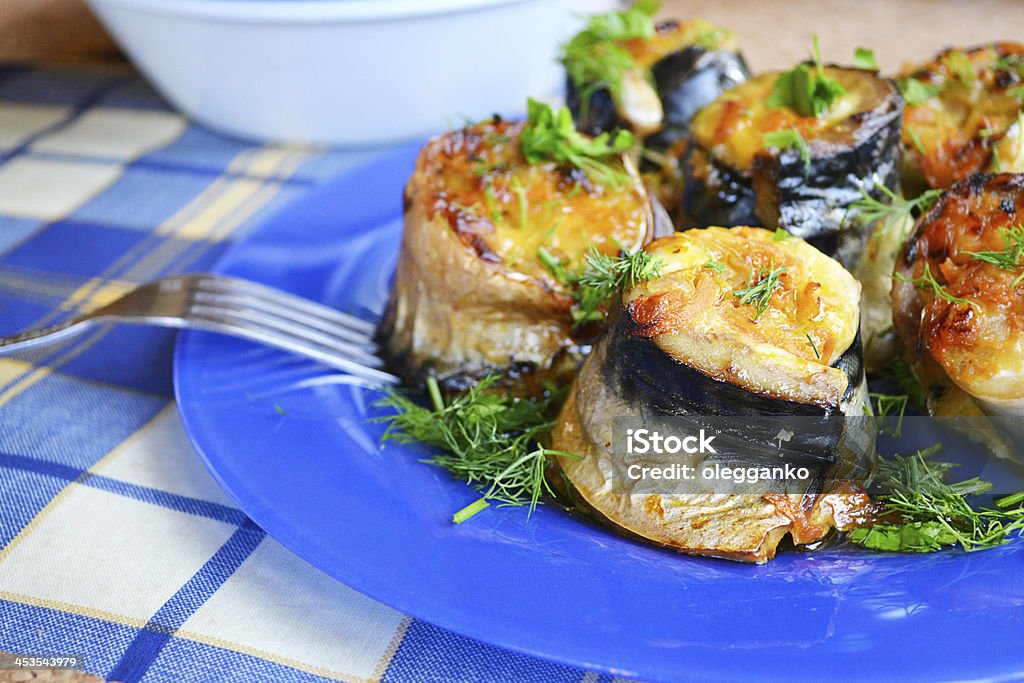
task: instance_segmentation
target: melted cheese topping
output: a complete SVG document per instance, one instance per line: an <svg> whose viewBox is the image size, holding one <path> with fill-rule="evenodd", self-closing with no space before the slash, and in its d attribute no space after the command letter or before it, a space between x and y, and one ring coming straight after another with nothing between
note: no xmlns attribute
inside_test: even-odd
<svg viewBox="0 0 1024 683"><path fill-rule="evenodd" d="M536 256L542 246L562 262L576 265L591 244L604 254L615 254L622 248L633 250L643 244L652 228L650 200L635 172L629 169L624 181L616 185L600 185L581 171L547 162L531 165L524 160L518 144L523 122L490 121L452 132L430 142L417 161L427 179L433 199L432 216L443 215L464 244L476 250L481 259L503 266L506 274L514 278L538 280L552 288L558 283ZM621 173L624 161L611 161Z"/></svg>
<svg viewBox="0 0 1024 683"><path fill-rule="evenodd" d="M900 265L905 276L917 279L923 275L925 264L946 293L971 303L960 303L939 298L932 287L917 287L915 294L921 308L919 342L955 383L972 395L989 399L1008 400L1024 398L1024 282L1013 283L1024 271L1024 267L1008 269L973 258L969 252L1002 251L1005 247L1000 230L1021 224L1020 207L1024 207L1024 175L997 175L982 187L964 183L945 196L917 231L910 252L917 256L911 263Z"/></svg>
<svg viewBox="0 0 1024 683"><path fill-rule="evenodd" d="M758 393L793 401L837 406L848 385L844 371L830 366L854 343L859 323L860 284L840 265L797 237L776 240L774 233L760 228L740 227L730 229L715 227L687 231L651 243L645 249L664 263L660 277L639 284L623 294L623 302L639 329L638 335L652 338L660 349L672 357L708 375ZM734 294L760 280L763 271L785 267L763 313Z"/></svg>
<svg viewBox="0 0 1024 683"><path fill-rule="evenodd" d="M996 68L999 58L1024 59L1024 44L1001 43L968 50L947 50L928 63L910 70L906 75L926 85L942 88L937 95L920 104L906 106L904 116L903 143L908 161L919 168L926 182L933 187L948 187L954 182L980 171L1024 171L1021 112L1024 103L1024 67Z"/></svg>
<svg viewBox="0 0 1024 683"><path fill-rule="evenodd" d="M857 125L853 117L875 109L889 92L889 85L873 73L860 70L825 67L826 75L840 84L847 92L832 102L828 110L820 117L802 115L788 107L769 107L766 102L779 76L778 72L762 74L727 91L697 114L692 125L693 137L702 148L709 151L720 161L741 172L747 172L755 156L765 149L764 137L766 133L795 128L813 149L812 140L832 133L843 134Z"/></svg>

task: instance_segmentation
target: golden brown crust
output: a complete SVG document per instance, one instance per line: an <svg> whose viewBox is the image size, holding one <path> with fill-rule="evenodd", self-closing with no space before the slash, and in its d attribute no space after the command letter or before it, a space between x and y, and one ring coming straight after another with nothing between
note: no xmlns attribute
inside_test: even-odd
<svg viewBox="0 0 1024 683"><path fill-rule="evenodd" d="M906 347L926 358L921 369L925 379L948 377L967 392L993 405L1024 398L1024 283L1016 282L1021 268L1007 268L975 258L971 253L1004 251L1003 231L1022 224L1018 206L1024 211L1024 174L979 175L954 185L920 221L896 262L896 274L909 281L894 282L892 293L895 325ZM934 288L921 284L926 268L947 296L938 296Z"/></svg>
<svg viewBox="0 0 1024 683"><path fill-rule="evenodd" d="M519 385L518 376L535 374L534 380L558 377L572 364L566 352L574 347L570 299L535 254L542 245L557 258L576 265L590 244L609 255L622 247L633 249L652 239L655 228L655 207L632 166L624 167L625 183L605 188L580 173L547 163L527 165L518 144L522 123L496 120L455 131L431 140L423 149L405 191L405 226L394 283L381 332L390 366L412 384L420 381L425 373L433 373L455 389L492 370L506 373Z"/></svg>
<svg viewBox="0 0 1024 683"><path fill-rule="evenodd" d="M907 176L922 178L929 187L944 188L977 172L995 170L1020 171L1020 131L1010 131L1020 115L1023 99L1014 93L1021 87L1024 67L1007 68L1007 61L1024 58L1024 44L1001 42L968 49L950 48L940 53L931 61L907 70L905 76L928 86L942 88L938 94L924 102L905 105L903 140Z"/></svg>

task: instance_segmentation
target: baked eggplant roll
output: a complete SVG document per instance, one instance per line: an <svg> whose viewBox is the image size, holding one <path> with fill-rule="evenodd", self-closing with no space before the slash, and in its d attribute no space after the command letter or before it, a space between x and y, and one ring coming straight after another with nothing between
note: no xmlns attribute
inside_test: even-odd
<svg viewBox="0 0 1024 683"><path fill-rule="evenodd" d="M1024 232L1020 212L1024 206L1024 174L979 174L954 184L919 221L897 260L895 281L892 290L894 324L906 348L917 354L915 371L934 395L942 394L942 383L950 381L978 401L983 410L992 415L1024 416L1024 255Z"/></svg>
<svg viewBox="0 0 1024 683"><path fill-rule="evenodd" d="M1021 114L1024 103L1024 44L1003 42L969 49L948 49L938 54L932 61L908 70L899 81L906 103L902 137L904 149L904 184L910 189L945 188L978 172L1024 172L1024 131Z"/></svg>
<svg viewBox="0 0 1024 683"><path fill-rule="evenodd" d="M564 46L562 58L567 74L567 103L581 131L594 135L617 128L629 128L657 149L667 149L684 134L695 113L729 87L746 80L749 73L743 58L737 53L733 34L702 19L656 22L654 18L658 2L638 2L631 9L592 17L587 27Z"/></svg>
<svg viewBox="0 0 1024 683"><path fill-rule="evenodd" d="M768 561L788 533L797 545L820 541L834 528L845 529L857 524L869 509L869 498L852 480L862 481L873 467L875 431L870 419L863 418L867 396L858 332L859 283L837 263L797 237L778 241L770 231L749 227L693 229L653 242L645 250L661 262L660 276L626 289L605 333L583 365L554 429L553 448L583 457L559 457L559 465L578 500L611 525L648 540L690 553L757 562ZM767 427L757 419L780 415L813 421L817 428L796 435L819 465L811 477L779 494L722 485L704 493L644 492L622 474L622 453L615 450L614 418L626 417L649 423L668 416L739 416L746 447L732 466L779 464L779 451L755 445L775 438L778 422Z"/></svg>
<svg viewBox="0 0 1024 683"><path fill-rule="evenodd" d="M808 72L820 74L823 81L839 85L831 102L816 114L776 101L780 84L794 72L762 74L724 93L695 117L691 126L692 144L682 162L685 179L684 214L691 225L753 225L786 229L852 268L866 238L848 217L849 208L866 194L885 201L880 185L895 191L899 186L902 100L894 84L871 70L801 65Z"/></svg>
<svg viewBox="0 0 1024 683"><path fill-rule="evenodd" d="M435 375L444 388L457 392L491 371L503 374L506 387L530 393L548 379L557 379L577 366L570 297L537 256L541 248L564 263L576 263L590 247L608 255L637 249L654 238L656 228L668 233L672 228L649 195L629 160L622 156L610 162L608 178L551 161L527 163L520 140L525 123L494 119L431 139L421 151L405 191L404 231L394 282L379 333L388 366L410 384L421 384L427 374Z"/></svg>

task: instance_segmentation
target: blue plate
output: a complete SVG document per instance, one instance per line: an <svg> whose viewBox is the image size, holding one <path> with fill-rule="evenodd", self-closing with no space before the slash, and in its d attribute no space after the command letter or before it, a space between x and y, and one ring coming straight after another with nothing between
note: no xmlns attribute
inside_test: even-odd
<svg viewBox="0 0 1024 683"><path fill-rule="evenodd" d="M840 548L812 553L788 552L762 567L689 557L638 543L544 505L529 520L523 508L490 508L465 524L453 526L450 515L478 496L441 470L418 461L425 454L411 447L377 448L382 426L368 423L374 395L311 363L237 340L204 333L182 334L174 364L178 404L190 437L218 481L258 524L303 558L349 586L413 616L485 642L581 667L652 680L823 680L880 680L988 680L1024 676L1024 542L970 555L954 551L921 556L887 556ZM292 204L228 252L217 271L257 280L363 315L377 315L385 299L401 230L401 192L417 151L411 147L392 151Z"/></svg>

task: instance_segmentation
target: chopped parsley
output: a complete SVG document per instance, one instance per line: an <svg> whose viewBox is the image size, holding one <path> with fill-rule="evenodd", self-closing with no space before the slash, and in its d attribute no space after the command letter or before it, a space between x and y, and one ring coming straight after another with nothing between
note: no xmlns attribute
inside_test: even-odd
<svg viewBox="0 0 1024 683"><path fill-rule="evenodd" d="M876 71L880 70L879 69L876 56L873 50L867 48L857 47L854 53L854 65L858 68Z"/></svg>
<svg viewBox="0 0 1024 683"><path fill-rule="evenodd" d="M548 160L576 167L588 175L593 181L614 187L624 183L628 177L624 169L617 166L619 156L633 145L635 138L629 131L619 130L612 136L605 132L592 139L577 132L570 111L564 107L555 110L546 104L530 98L528 102L528 119L521 135L521 150L527 162L533 164Z"/></svg>
<svg viewBox="0 0 1024 683"><path fill-rule="evenodd" d="M775 108L789 107L803 116L821 116L826 112L834 100L846 93L845 89L836 81L826 76L821 58L817 34L813 38L812 65L802 63L790 70L779 75L771 93L766 101L767 106Z"/></svg>
<svg viewBox="0 0 1024 683"><path fill-rule="evenodd" d="M943 89L942 85L930 84L913 78L897 79L897 85L907 105L919 105L924 103L938 95Z"/></svg>
<svg viewBox="0 0 1024 683"><path fill-rule="evenodd" d="M581 92L581 101L585 110L594 91L606 87L616 96L620 91L623 73L639 68L632 56L617 43L628 40L652 38L655 34L654 17L661 5L657 0L638 0L630 8L590 17L585 28L563 46L561 60L571 81Z"/></svg>
<svg viewBox="0 0 1024 683"><path fill-rule="evenodd" d="M789 129L769 132L764 134L763 139L765 146L774 147L780 149L795 149L798 153L804 165L805 177L809 175L810 171L810 153L808 145L797 129L793 128Z"/></svg>

